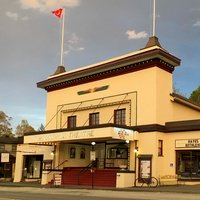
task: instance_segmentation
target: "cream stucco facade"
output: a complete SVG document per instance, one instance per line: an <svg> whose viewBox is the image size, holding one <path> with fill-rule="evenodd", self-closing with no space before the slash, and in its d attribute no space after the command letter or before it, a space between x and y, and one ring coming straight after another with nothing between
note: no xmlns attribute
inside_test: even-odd
<svg viewBox="0 0 200 200"><path fill-rule="evenodd" d="M42 173L42 184L47 184L52 177L52 173L56 173L56 169L61 171L70 167L79 168L86 167L93 159L98 160L97 168L106 170L112 168L116 169L126 167L126 175L122 170L118 172L116 183L116 187L128 187L134 185L134 179L145 176L153 176L157 178L166 175L179 175L179 177L187 181L200 180L200 146L196 145L200 140L200 130L199 126L200 122L200 107L190 102L179 95L173 93L173 70L180 64L180 60L169 53L161 47L156 37L151 37L147 45L144 49L99 63L71 71L64 72L63 67L58 68L58 72L47 79L38 83L38 87L45 89L47 92L46 115L46 131L39 133L26 135L23 142L27 145L38 145L37 149L46 147L43 160L53 160L51 167L55 171L50 173L49 179L47 170ZM22 154L18 154L18 171L22 170ZM46 157L51 147L54 151L54 158L49 158ZM20 174L15 178L15 182L21 180ZM192 158L187 157L192 153L194 154ZM95 152L94 158L90 152ZM188 146L188 142L193 145ZM137 148L137 152L133 151ZM182 146L178 145L180 142Z"/></svg>

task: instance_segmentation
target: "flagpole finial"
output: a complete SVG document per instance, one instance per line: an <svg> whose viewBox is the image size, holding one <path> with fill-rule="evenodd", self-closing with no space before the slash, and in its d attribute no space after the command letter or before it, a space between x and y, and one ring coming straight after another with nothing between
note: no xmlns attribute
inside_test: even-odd
<svg viewBox="0 0 200 200"><path fill-rule="evenodd" d="M66 72L65 67L63 66L58 66L56 70L53 75L58 75L58 74Z"/></svg>
<svg viewBox="0 0 200 200"><path fill-rule="evenodd" d="M149 37L149 39L145 47L145 48L149 48L154 46L158 46L158 47L162 48L162 47L157 37L155 36L151 36L153 37Z"/></svg>

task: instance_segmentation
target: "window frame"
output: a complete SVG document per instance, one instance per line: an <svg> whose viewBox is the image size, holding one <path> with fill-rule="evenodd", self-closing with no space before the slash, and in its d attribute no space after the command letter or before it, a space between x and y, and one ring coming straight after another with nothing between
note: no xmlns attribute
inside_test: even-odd
<svg viewBox="0 0 200 200"><path fill-rule="evenodd" d="M69 155L70 159L75 159L76 157L76 147L70 147L70 150Z"/></svg>
<svg viewBox="0 0 200 200"><path fill-rule="evenodd" d="M114 110L114 124L121 125L126 125L126 109L124 108L120 109L118 109Z"/></svg>
<svg viewBox="0 0 200 200"><path fill-rule="evenodd" d="M5 144L0 144L0 152L6 151L5 150Z"/></svg>
<svg viewBox="0 0 200 200"><path fill-rule="evenodd" d="M85 153L86 155L86 151L85 147L81 147L80 152L80 159L85 159L86 158Z"/></svg>
<svg viewBox="0 0 200 200"><path fill-rule="evenodd" d="M17 144L12 144L12 152L16 152L17 150Z"/></svg>
<svg viewBox="0 0 200 200"><path fill-rule="evenodd" d="M89 116L89 126L92 126L99 125L99 112L95 112L97 113L90 113Z"/></svg>
<svg viewBox="0 0 200 200"><path fill-rule="evenodd" d="M68 116L67 123L67 127L70 128L75 128L77 123L77 116L75 115L73 116Z"/></svg>
<svg viewBox="0 0 200 200"><path fill-rule="evenodd" d="M158 140L158 156L161 156L159 157L163 156L163 140Z"/></svg>

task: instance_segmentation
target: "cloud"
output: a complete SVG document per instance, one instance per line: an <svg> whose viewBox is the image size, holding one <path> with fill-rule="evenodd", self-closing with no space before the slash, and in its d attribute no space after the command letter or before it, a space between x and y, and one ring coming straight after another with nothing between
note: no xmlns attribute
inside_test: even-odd
<svg viewBox="0 0 200 200"><path fill-rule="evenodd" d="M134 30L130 30L126 31L127 36L128 34L128 39L138 39L145 38L149 35L144 31L138 32L138 33Z"/></svg>
<svg viewBox="0 0 200 200"><path fill-rule="evenodd" d="M11 11L6 11L6 13L5 13L7 17L8 17L13 20L17 21L19 17L17 13L9 12Z"/></svg>
<svg viewBox="0 0 200 200"><path fill-rule="evenodd" d="M25 16L23 17L21 17L17 14L19 13L9 12L11 11L6 11L5 14L6 16L15 21L22 20L23 21L27 21L29 18Z"/></svg>
<svg viewBox="0 0 200 200"><path fill-rule="evenodd" d="M26 17L21 17L21 20L24 21L28 21L29 19L29 18L25 16Z"/></svg>
<svg viewBox="0 0 200 200"><path fill-rule="evenodd" d="M81 51L86 49L83 47L79 47L78 50Z"/></svg>
<svg viewBox="0 0 200 200"><path fill-rule="evenodd" d="M72 33L71 39L68 40L68 43L72 45L78 44L80 40L76 34L77 33Z"/></svg>
<svg viewBox="0 0 200 200"><path fill-rule="evenodd" d="M71 37L67 42L67 47L65 52L63 53L66 55L73 51L81 51L85 50L85 47L80 46L81 40L76 34L77 33L73 33L71 36Z"/></svg>
<svg viewBox="0 0 200 200"><path fill-rule="evenodd" d="M192 25L195 27L200 27L200 20L198 21Z"/></svg>
<svg viewBox="0 0 200 200"><path fill-rule="evenodd" d="M21 6L21 8L26 9L30 9L39 10L41 12L49 12L49 10L56 9L62 7L75 7L79 5L80 4L80 0L19 0L19 2Z"/></svg>

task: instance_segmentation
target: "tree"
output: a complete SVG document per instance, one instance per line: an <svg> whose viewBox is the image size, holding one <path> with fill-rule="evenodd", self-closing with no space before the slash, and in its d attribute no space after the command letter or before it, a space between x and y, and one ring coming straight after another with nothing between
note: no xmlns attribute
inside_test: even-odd
<svg viewBox="0 0 200 200"><path fill-rule="evenodd" d="M173 93L175 93L184 97L187 98L185 94L184 95L178 87L177 89L175 85L173 85Z"/></svg>
<svg viewBox="0 0 200 200"><path fill-rule="evenodd" d="M12 136L12 128L10 122L12 118L8 116L2 111L0 111L0 136Z"/></svg>
<svg viewBox="0 0 200 200"><path fill-rule="evenodd" d="M38 129L38 131L45 131L45 128L43 124L42 123Z"/></svg>
<svg viewBox="0 0 200 200"><path fill-rule="evenodd" d="M189 98L189 100L190 100L195 103L200 105L200 85L197 89L192 92Z"/></svg>
<svg viewBox="0 0 200 200"><path fill-rule="evenodd" d="M20 124L18 126L17 124L16 131L15 132L16 136L21 137L19 136L24 136L25 133L35 132L35 129L30 125L29 124L27 120L22 120Z"/></svg>

